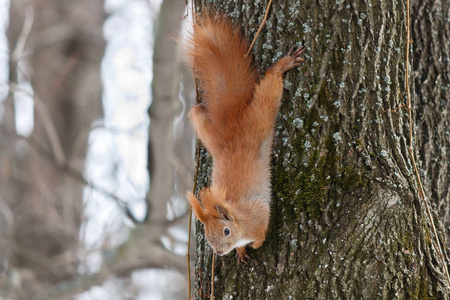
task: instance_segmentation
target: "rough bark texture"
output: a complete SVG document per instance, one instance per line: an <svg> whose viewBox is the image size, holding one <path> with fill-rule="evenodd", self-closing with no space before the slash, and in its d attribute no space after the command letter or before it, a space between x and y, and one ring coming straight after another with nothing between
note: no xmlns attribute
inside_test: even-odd
<svg viewBox="0 0 450 300"><path fill-rule="evenodd" d="M416 126L420 156L423 162L423 175L431 202L436 205L447 234L450 228L450 82L450 42L450 3L446 1L412 1L412 15L416 17L413 23L414 61L413 68L415 79L416 106L417 110Z"/></svg>
<svg viewBox="0 0 450 300"><path fill-rule="evenodd" d="M215 295L217 299L448 299L443 287L443 275L423 205L419 198L408 152L409 136L408 110L399 107L406 103L405 72L406 1L286 1L274 1L266 24L253 49L255 60L264 70L288 50L292 44L303 40L307 48L306 61L300 69L288 72L285 81L285 91L277 124L273 155L272 191L272 215L267 239L261 249L249 251L253 258L248 265L240 266L232 255L216 258ZM414 70L425 70L414 87L423 91L414 107L418 109L419 144L420 154L425 157L424 164L432 197L439 200L441 216L448 220L449 203L448 165L449 155L441 148L449 144L449 123L448 110L448 80L448 4L437 4L432 1L417 2L414 7L414 30L423 27L418 48L431 54L417 53ZM243 27L245 36L252 39L264 15L265 1L202 1L197 1L198 6L207 5L228 14ZM203 237L202 226L197 221L195 281L195 299L209 299L212 250ZM199 188L208 184L211 163L209 155L202 150ZM426 115L426 122L420 122L419 118Z"/></svg>

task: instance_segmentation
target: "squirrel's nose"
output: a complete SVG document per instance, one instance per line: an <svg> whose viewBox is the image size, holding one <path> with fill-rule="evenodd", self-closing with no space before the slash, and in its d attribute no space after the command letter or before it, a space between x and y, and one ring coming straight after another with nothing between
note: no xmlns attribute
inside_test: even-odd
<svg viewBox="0 0 450 300"><path fill-rule="evenodd" d="M218 255L222 255L223 253L223 251L216 251L217 256Z"/></svg>

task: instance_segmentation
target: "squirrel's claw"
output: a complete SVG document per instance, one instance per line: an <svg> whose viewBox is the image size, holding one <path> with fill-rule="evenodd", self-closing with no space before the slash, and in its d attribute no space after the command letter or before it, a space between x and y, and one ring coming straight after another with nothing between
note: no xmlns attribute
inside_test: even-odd
<svg viewBox="0 0 450 300"><path fill-rule="evenodd" d="M247 253L245 247L244 245L244 247L236 248L236 254L237 260L239 264L247 264L248 262L251 258Z"/></svg>
<svg viewBox="0 0 450 300"><path fill-rule="evenodd" d="M301 65L302 64L300 63L305 61L305 59L299 56L305 51L306 47L304 46L299 47L295 50L295 45L290 48L290 49L287 54L272 66L271 69L276 72L278 71L282 73L283 74L289 70L295 67L297 67Z"/></svg>
<svg viewBox="0 0 450 300"><path fill-rule="evenodd" d="M293 58L293 63L296 67L301 65L300 64L300 63L305 61L305 59L299 56L306 50L305 46L298 47L295 51L295 52L292 53L293 46L289 52L288 52L287 56L289 56Z"/></svg>
<svg viewBox="0 0 450 300"><path fill-rule="evenodd" d="M294 52L294 56L297 56L301 54L306 48L305 46L300 46L302 47L298 47L296 51Z"/></svg>
<svg viewBox="0 0 450 300"><path fill-rule="evenodd" d="M293 45L290 49L287 54L287 56L291 56L293 52L294 48L295 50L295 45Z"/></svg>

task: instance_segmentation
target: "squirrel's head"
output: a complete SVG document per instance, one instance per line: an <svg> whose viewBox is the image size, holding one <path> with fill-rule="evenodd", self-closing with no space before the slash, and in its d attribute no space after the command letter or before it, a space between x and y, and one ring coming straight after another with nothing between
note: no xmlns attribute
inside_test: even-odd
<svg viewBox="0 0 450 300"><path fill-rule="evenodd" d="M205 188L200 191L199 196L200 200L195 197L192 193L188 192L187 196L195 215L204 226L206 238L216 254L220 255L224 255L228 253L236 247L241 247L240 242L242 234L242 230L233 210L227 203L225 194L213 188Z"/></svg>

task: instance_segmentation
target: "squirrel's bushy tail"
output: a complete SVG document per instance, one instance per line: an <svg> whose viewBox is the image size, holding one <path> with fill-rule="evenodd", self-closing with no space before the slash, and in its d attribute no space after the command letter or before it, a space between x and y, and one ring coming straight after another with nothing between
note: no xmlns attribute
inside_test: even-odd
<svg viewBox="0 0 450 300"><path fill-rule="evenodd" d="M193 28L183 44L183 51L188 61L194 69L194 75L199 81L199 85L202 92L202 97L212 120L222 119L221 117L238 114L252 98L257 78L256 70L252 65L252 56L245 56L248 49L248 42L241 36L239 28L235 28L230 19L222 15L214 16L205 12L196 16Z"/></svg>

